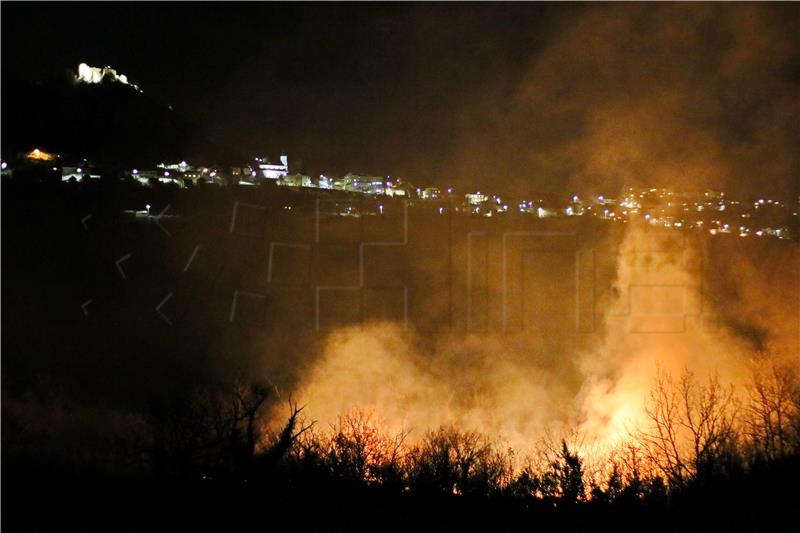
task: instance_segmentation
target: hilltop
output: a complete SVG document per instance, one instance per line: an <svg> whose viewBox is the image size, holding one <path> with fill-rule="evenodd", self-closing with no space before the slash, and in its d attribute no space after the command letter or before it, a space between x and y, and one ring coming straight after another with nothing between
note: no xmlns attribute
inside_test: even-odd
<svg viewBox="0 0 800 533"><path fill-rule="evenodd" d="M68 71L46 80L7 80L4 84L2 134L4 155L26 151L35 145L62 154L68 159L89 159L113 168L145 163L154 164L167 160L211 160L223 163L242 158L229 148L212 142L196 117L189 117L133 84L129 84L125 75L118 76L112 68L93 70L110 72L114 75L96 76L94 83L88 83Z"/></svg>

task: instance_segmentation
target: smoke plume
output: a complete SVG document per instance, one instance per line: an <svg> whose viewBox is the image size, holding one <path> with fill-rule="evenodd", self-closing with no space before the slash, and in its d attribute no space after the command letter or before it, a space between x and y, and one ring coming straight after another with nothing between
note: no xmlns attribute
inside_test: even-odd
<svg viewBox="0 0 800 533"><path fill-rule="evenodd" d="M575 16L563 18L544 47L533 54L523 75L492 97L482 96L469 104L463 115L461 148L453 154L454 174L484 180L485 184L527 192L530 188L566 195L574 192L612 194L625 185L634 185L724 189L737 194L797 197L800 160L796 147L800 142L800 104L798 82L800 10L795 6L744 4L731 5L689 4L604 4L588 7ZM491 176L484 175L487 168L495 169ZM566 183L575 191L562 191Z"/></svg>

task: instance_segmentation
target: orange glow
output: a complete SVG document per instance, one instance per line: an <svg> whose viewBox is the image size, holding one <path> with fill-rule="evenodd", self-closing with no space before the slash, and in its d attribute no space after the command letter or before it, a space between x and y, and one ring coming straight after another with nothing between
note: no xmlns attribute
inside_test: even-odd
<svg viewBox="0 0 800 533"><path fill-rule="evenodd" d="M658 235L646 226L630 226L616 254L616 288L601 303L603 329L592 342L571 351L572 376L552 362L530 356L544 340L538 335L471 334L440 338L436 344L420 351L412 334L393 322L378 322L333 330L324 343L323 355L311 365L295 393L308 407L307 413L323 427L334 426L341 415L365 408L380 418L389 433L411 429L410 442L443 425L479 432L526 455L541 438L559 434L563 428L573 428L583 443L572 447L593 460L614 452L650 424L646 403L658 372L677 377L688 371L702 384L712 377L744 394L751 376L747 363L754 357L753 348L727 329L709 330L702 314L699 270L701 249L687 245L680 237ZM791 347L791 335L780 344ZM753 273L751 284L759 286ZM777 308L789 308L778 301ZM564 337L569 332L553 332Z"/></svg>
<svg viewBox="0 0 800 533"><path fill-rule="evenodd" d="M38 148L34 148L34 149L26 154L26 158L31 159L43 161L51 161L55 160L57 156L55 154L49 153Z"/></svg>

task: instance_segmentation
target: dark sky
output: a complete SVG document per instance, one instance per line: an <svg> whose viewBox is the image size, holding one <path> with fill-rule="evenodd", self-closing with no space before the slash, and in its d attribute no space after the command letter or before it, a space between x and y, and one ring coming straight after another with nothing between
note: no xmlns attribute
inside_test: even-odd
<svg viewBox="0 0 800 533"><path fill-rule="evenodd" d="M746 188L770 160L769 177L759 177L784 191L797 182L798 159L789 148L799 139L796 125L798 81L798 6L668 6L513 3L370 4L258 3L21 4L2 2L2 76L42 77L85 61L94 66L111 65L140 85L145 92L205 125L214 138L249 153L273 156L285 151L307 174L356 172L409 177L414 181L475 187L496 185L507 189L557 191L584 185L609 192L625 182L687 181ZM786 122L776 125L771 112Z"/></svg>
<svg viewBox="0 0 800 533"><path fill-rule="evenodd" d="M48 5L3 4L3 75L15 69L39 75L84 61L92 65L112 65L138 83L144 90L203 122L216 137L254 152L274 155L283 150L312 170L340 173L350 170L373 173L431 175L441 172L436 159L445 159L453 141L459 107L497 79L511 79L546 32L542 22L555 16L547 5L511 5L501 9L486 5L338 4L226 4Z"/></svg>

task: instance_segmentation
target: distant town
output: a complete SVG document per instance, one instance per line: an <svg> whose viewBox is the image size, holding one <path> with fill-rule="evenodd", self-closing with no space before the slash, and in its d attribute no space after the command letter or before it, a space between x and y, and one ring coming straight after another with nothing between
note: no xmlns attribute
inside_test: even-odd
<svg viewBox="0 0 800 533"><path fill-rule="evenodd" d="M115 178L132 181L144 187L164 186L182 188L203 186L280 187L311 193L337 192L371 198L377 201L367 207L346 202L327 215L358 216L365 214L383 214L384 208L379 199L398 198L430 205L440 213L453 212L479 217L527 216L541 219L557 217L593 217L601 220L623 224L638 219L657 227L703 231L712 236L769 237L786 240L797 239L800 232L800 197L792 204L769 198L736 199L727 197L724 192L708 190L682 191L663 188L626 188L619 198L581 195L579 191L561 196L533 194L525 198L514 198L488 191L457 191L455 187L420 186L400 177L363 175L352 173L339 177L322 174L314 177L290 170L289 157L284 154L274 160L261 156L235 166L208 165L185 161L160 163L153 168L132 168L113 172ZM2 178L11 178L17 170L69 183L77 183L100 178L109 171L99 169L91 160L70 161L41 147L33 147L30 151L2 160ZM121 84L141 93L140 87L110 66L99 68L80 63L74 78L74 84L91 84L108 83Z"/></svg>
<svg viewBox="0 0 800 533"><path fill-rule="evenodd" d="M768 197L745 200L727 198L724 192L712 191L689 192L660 188L640 189L628 187L620 198L602 196L588 197L577 194L561 198L545 195L533 195L528 198L511 198L488 191L458 191L453 187L416 186L406 179L383 176L367 176L351 173L338 177L322 175L315 177L291 172L288 155L282 155L274 162L265 157L256 157L250 162L231 167L194 165L186 161L159 164L154 168L132 168L124 171L118 178L135 182L144 187L165 186L177 188L188 188L204 186L283 187L302 192L339 192L376 199L393 198L428 204L442 214L448 211L479 217L497 217L520 216L540 218L565 217L592 217L609 222L624 223L639 219L657 227L703 231L711 235L729 235L741 237L768 237L786 240L795 239L800 199L794 206ZM11 178L18 167L45 169L51 177L66 183L79 183L102 178L91 161L65 162L60 155L36 147L29 151L1 164L3 178ZM360 216L364 209L349 204L334 214L345 216ZM381 215L384 206L378 203L370 209Z"/></svg>

